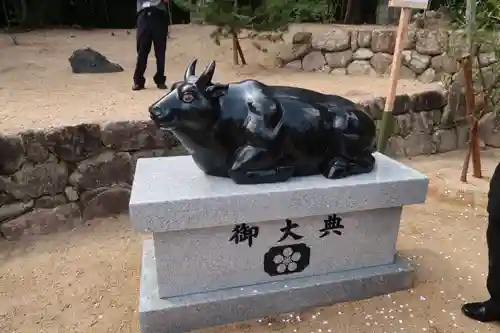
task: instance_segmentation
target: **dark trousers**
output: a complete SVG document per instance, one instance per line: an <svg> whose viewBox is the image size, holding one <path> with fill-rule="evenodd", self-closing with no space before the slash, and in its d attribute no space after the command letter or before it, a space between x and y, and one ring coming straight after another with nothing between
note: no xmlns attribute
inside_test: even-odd
<svg viewBox="0 0 500 333"><path fill-rule="evenodd" d="M489 215L489 222L487 232L487 240L489 260L489 269L487 281L487 287L490 294L492 300L496 303L500 305L500 217L496 217Z"/></svg>
<svg viewBox="0 0 500 333"><path fill-rule="evenodd" d="M492 300L500 305L500 162L496 168L490 182L490 187L488 195L488 205L487 209L489 214L489 219L487 233L487 241L489 260L489 269L487 281L487 287Z"/></svg>
<svg viewBox="0 0 500 333"><path fill-rule="evenodd" d="M157 70L153 80L157 84L164 84L166 80L165 73L165 56L167 43L168 27L168 18L166 13L160 9L152 8L147 8L138 13L137 22L137 61L134 74L134 84L144 85L145 81L144 74L146 70L148 57L153 44L156 60Z"/></svg>

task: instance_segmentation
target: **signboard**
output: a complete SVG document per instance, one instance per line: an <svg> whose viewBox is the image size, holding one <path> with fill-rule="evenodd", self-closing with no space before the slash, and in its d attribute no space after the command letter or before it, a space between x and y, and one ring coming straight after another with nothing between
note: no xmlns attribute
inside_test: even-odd
<svg viewBox="0 0 500 333"><path fill-rule="evenodd" d="M415 9L427 9L429 2L429 0L389 0L389 7L403 7Z"/></svg>

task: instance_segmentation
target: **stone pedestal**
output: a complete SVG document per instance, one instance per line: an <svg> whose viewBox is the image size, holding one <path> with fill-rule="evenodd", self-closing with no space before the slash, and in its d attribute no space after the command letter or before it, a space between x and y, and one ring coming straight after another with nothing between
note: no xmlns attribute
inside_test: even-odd
<svg viewBox="0 0 500 333"><path fill-rule="evenodd" d="M135 230L142 232L153 232L153 240L144 243L140 294L140 320L142 333L162 332L175 333L278 313L296 311L304 308L366 298L412 287L412 269L405 261L397 257L395 247L403 205L422 203L425 199L428 183L425 176L383 155L376 154L377 168L371 173L338 180L328 180L321 176L298 178L280 184L237 185L228 179L207 176L200 171L189 156L142 159L138 161L130 202L130 214Z"/></svg>

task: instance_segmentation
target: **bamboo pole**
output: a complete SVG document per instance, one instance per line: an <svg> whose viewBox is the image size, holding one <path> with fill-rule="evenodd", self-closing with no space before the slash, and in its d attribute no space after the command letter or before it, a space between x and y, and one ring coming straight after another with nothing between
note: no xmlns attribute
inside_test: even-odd
<svg viewBox="0 0 500 333"><path fill-rule="evenodd" d="M403 44L404 39L407 32L411 14L411 8L403 7L401 11L397 33L394 53L390 76L390 84L382 118L377 145L378 152L384 153L386 149L388 141L393 129L393 120L392 113L394 105L399 77L402 56Z"/></svg>

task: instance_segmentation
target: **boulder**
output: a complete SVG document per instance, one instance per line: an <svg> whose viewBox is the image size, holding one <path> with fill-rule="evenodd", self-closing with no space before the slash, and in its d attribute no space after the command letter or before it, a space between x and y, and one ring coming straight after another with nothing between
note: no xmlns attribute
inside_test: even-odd
<svg viewBox="0 0 500 333"><path fill-rule="evenodd" d="M353 60L370 60L373 56L374 54L370 49L366 48L360 48L354 52L353 57L352 55Z"/></svg>
<svg viewBox="0 0 500 333"><path fill-rule="evenodd" d="M9 178L5 177L0 177L0 188L3 187L5 192L20 200L25 200L37 198L46 195L53 196L63 192L68 180L68 171L65 164L49 160L48 162L40 164L25 163L21 169Z"/></svg>
<svg viewBox="0 0 500 333"><path fill-rule="evenodd" d="M361 76L368 75L375 76L376 74L375 70L371 67L370 62L362 60L355 60L348 65L347 70L347 74L355 76Z"/></svg>
<svg viewBox="0 0 500 333"><path fill-rule="evenodd" d="M479 124L479 137L483 140L486 145L491 147L500 148L500 116L492 112L486 114L480 119Z"/></svg>
<svg viewBox="0 0 500 333"><path fill-rule="evenodd" d="M394 53L395 44L396 40L396 32L393 30L376 30L372 32L371 46L371 50L376 53L377 52L392 54Z"/></svg>
<svg viewBox="0 0 500 333"><path fill-rule="evenodd" d="M18 240L25 234L46 234L62 230L69 230L81 224L82 223L80 209L76 203L62 205L52 209L37 209L0 225L0 232L9 240Z"/></svg>
<svg viewBox="0 0 500 333"><path fill-rule="evenodd" d="M303 58L302 62L303 70L308 71L314 71L322 68L326 63L325 57L324 56L321 52L317 51L312 51Z"/></svg>
<svg viewBox="0 0 500 333"><path fill-rule="evenodd" d="M95 124L81 124L74 126L67 126L54 129L46 133L45 138L46 143L50 150L58 157L65 161L75 163L83 160L98 153L102 149L101 140L101 130L99 125Z"/></svg>
<svg viewBox="0 0 500 333"><path fill-rule="evenodd" d="M105 189L98 193L87 201L83 209L83 220L90 220L96 218L111 216L127 212L130 196L130 190L126 188L115 187L113 188Z"/></svg>
<svg viewBox="0 0 500 333"><path fill-rule="evenodd" d="M314 36L312 42L312 47L317 50L320 50L326 52L338 52L350 49L351 45L350 41L351 37L350 31L346 31L342 29L335 29L325 34L320 36Z"/></svg>
<svg viewBox="0 0 500 333"><path fill-rule="evenodd" d="M70 65L73 73L111 73L122 72L125 70L118 64L110 62L107 58L98 52L90 48L86 48L84 49L79 49L75 50L69 59Z"/></svg>
<svg viewBox="0 0 500 333"><path fill-rule="evenodd" d="M371 65L378 74L387 74L389 73L391 69L392 59L392 55L385 53L383 53L379 52L374 54L370 61Z"/></svg>
<svg viewBox="0 0 500 333"><path fill-rule="evenodd" d="M158 129L154 122L150 121L121 121L117 122L113 122L103 125L101 134L102 142L105 147L120 151L135 151L145 149L152 149L163 148L167 149L178 144L177 140L170 134Z"/></svg>
<svg viewBox="0 0 500 333"><path fill-rule="evenodd" d="M79 163L76 169L69 178L69 183L82 192L84 190L89 190L121 183L130 183L132 179L132 158L130 154L125 152L120 152L116 153L108 151Z"/></svg>
<svg viewBox="0 0 500 333"><path fill-rule="evenodd" d="M447 31L442 29L434 30L428 30L422 29L417 31L416 38L416 51L420 53L420 54L434 56L439 55L447 51L448 47L448 40L449 36Z"/></svg>
<svg viewBox="0 0 500 333"><path fill-rule="evenodd" d="M332 53L326 53L325 55L326 61L328 65L331 69L342 68L346 68L353 58L353 53L350 49L345 51L338 52Z"/></svg>
<svg viewBox="0 0 500 333"><path fill-rule="evenodd" d="M0 174L11 174L17 171L25 161L25 151L23 143L21 137L17 136L5 136L0 134Z"/></svg>

